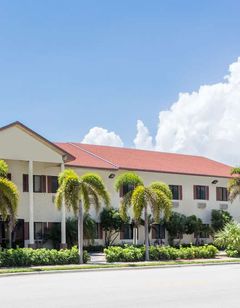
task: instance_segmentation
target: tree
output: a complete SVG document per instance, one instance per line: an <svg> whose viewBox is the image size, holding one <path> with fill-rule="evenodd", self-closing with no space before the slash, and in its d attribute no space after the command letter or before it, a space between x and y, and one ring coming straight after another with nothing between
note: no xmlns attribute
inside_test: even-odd
<svg viewBox="0 0 240 308"><path fill-rule="evenodd" d="M163 213L166 219L170 216L172 205L172 194L169 188L165 183L159 182L154 182L148 186L144 186L143 181L136 173L132 172L128 172L122 174L118 176L115 182L115 189L119 192L124 186L129 188L122 198L120 206L120 212L123 219L126 219L127 215L127 211L129 207L133 206L133 213L135 221L140 221L142 215L144 212L145 239L145 245L146 251L145 258L147 262L149 259L149 245L148 232L149 228L148 223L148 213L149 209L151 210L155 223L159 223L160 219L160 214Z"/></svg>
<svg viewBox="0 0 240 308"><path fill-rule="evenodd" d="M103 182L100 176L96 174L92 173L88 173L79 177L72 169L67 169L60 173L58 181L59 181L59 187L56 196L55 201L56 205L60 210L64 199L68 211L69 210L73 210L74 214L78 217L78 241L79 257L80 263L83 263L83 208L87 213L89 210L91 205L95 207L96 211L98 211L100 207L102 200L108 207L110 203L110 199Z"/></svg>
<svg viewBox="0 0 240 308"><path fill-rule="evenodd" d="M225 225L233 220L233 219L229 212L222 210L212 210L211 217L211 226L214 233L219 231L223 229Z"/></svg>
<svg viewBox="0 0 240 308"><path fill-rule="evenodd" d="M116 239L120 231L122 226L124 225L125 221L122 219L118 210L111 207L112 208L104 208L101 213L100 215L100 219L102 227L105 232L105 245L108 246L112 245Z"/></svg>
<svg viewBox="0 0 240 308"><path fill-rule="evenodd" d="M188 234L199 233L201 229L202 221L201 219L196 217L195 215L191 215L191 216L186 217L185 229L185 233Z"/></svg>
<svg viewBox="0 0 240 308"><path fill-rule="evenodd" d="M233 202L236 198L236 197L240 195L240 168L239 167L233 168L232 167L231 174L234 177L230 179L228 183L228 191L229 195L228 197L231 202Z"/></svg>
<svg viewBox="0 0 240 308"><path fill-rule="evenodd" d="M196 243L200 242L199 241L200 232L205 231L206 226L205 228L204 226L201 219L196 217L195 215L191 215L191 216L186 217L185 229L185 233L188 234L192 234L194 233L196 237Z"/></svg>
<svg viewBox="0 0 240 308"><path fill-rule="evenodd" d="M179 242L180 242L182 237L185 232L186 228L187 217L184 215L173 211L169 219L165 221L165 225L168 232L169 238L169 240L168 238L170 244L173 245L173 240L177 238L179 238Z"/></svg>
<svg viewBox="0 0 240 308"><path fill-rule="evenodd" d="M12 244L12 231L16 218L18 206L19 198L19 193L17 188L15 184L7 178L8 170L8 165L2 160L0 160L0 213L3 220L5 220L9 217L9 245L11 248Z"/></svg>

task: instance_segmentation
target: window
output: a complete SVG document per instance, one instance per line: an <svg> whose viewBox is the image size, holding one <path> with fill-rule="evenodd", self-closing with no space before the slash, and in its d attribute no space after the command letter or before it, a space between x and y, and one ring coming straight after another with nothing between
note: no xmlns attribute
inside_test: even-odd
<svg viewBox="0 0 240 308"><path fill-rule="evenodd" d="M28 174L23 174L23 192L28 192L29 191L29 187Z"/></svg>
<svg viewBox="0 0 240 308"><path fill-rule="evenodd" d="M217 187L216 190L216 200L219 201L228 201L228 193L227 188L223 187Z"/></svg>
<svg viewBox="0 0 240 308"><path fill-rule="evenodd" d="M120 192L120 197L122 197L128 193L129 192L133 190L134 190L134 185L130 184L125 184L121 187Z"/></svg>
<svg viewBox="0 0 240 308"><path fill-rule="evenodd" d="M207 186L194 185L194 199L205 200L209 200L209 187Z"/></svg>
<svg viewBox="0 0 240 308"><path fill-rule="evenodd" d="M46 192L46 176L36 175L34 175L33 178L33 191L36 193L41 193Z"/></svg>
<svg viewBox="0 0 240 308"><path fill-rule="evenodd" d="M102 227L100 223L96 223L95 239L102 239L103 237L103 232Z"/></svg>
<svg viewBox="0 0 240 308"><path fill-rule="evenodd" d="M170 190L172 191L173 199L174 200L182 200L182 186L180 185L169 185Z"/></svg>
<svg viewBox="0 0 240 308"><path fill-rule="evenodd" d="M153 224L152 229L152 239L165 239L165 226L162 224Z"/></svg>
<svg viewBox="0 0 240 308"><path fill-rule="evenodd" d="M130 224L124 224L121 229L120 235L120 239L133 239L133 226Z"/></svg>
<svg viewBox="0 0 240 308"><path fill-rule="evenodd" d="M46 223L40 222L35 222L34 225L34 239L37 240L42 240L44 239L45 229Z"/></svg>
<svg viewBox="0 0 240 308"><path fill-rule="evenodd" d="M42 175L34 175L33 178L33 192L40 193L46 192L46 176ZM29 179L28 174L23 174L23 192L29 192Z"/></svg>
<svg viewBox="0 0 240 308"><path fill-rule="evenodd" d="M47 177L48 189L48 193L56 193L58 188L58 177L56 176L49 176Z"/></svg>

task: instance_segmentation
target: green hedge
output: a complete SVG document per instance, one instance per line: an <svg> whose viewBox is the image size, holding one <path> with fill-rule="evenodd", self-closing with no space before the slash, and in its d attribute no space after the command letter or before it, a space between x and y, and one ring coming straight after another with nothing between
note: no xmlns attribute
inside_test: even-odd
<svg viewBox="0 0 240 308"><path fill-rule="evenodd" d="M150 260L154 261L167 260L185 259L204 258L215 258L216 254L217 254L218 250L215 246L211 245L206 245L201 247L193 246L186 248L181 247L179 249L168 246L150 246L149 251ZM145 246L140 247L128 246L126 245L125 247L113 246L105 249L104 252L105 253L107 262L131 262L144 261L145 257Z"/></svg>
<svg viewBox="0 0 240 308"><path fill-rule="evenodd" d="M71 249L64 249L60 250L50 249L35 249L27 248L9 249L0 251L0 267L12 267L42 265L53 265L74 264L78 264L79 262L78 250L76 246ZM88 253L84 250L84 264L90 259Z"/></svg>

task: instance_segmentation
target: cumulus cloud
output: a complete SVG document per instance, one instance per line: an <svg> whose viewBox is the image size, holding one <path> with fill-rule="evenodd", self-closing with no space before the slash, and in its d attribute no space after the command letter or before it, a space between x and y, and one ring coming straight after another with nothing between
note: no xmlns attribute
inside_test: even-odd
<svg viewBox="0 0 240 308"><path fill-rule="evenodd" d="M101 145L106 145L111 146L122 147L123 145L123 143L120 137L114 132L110 132L106 129L99 127L95 127L91 128L82 141L82 143L92 144Z"/></svg>
<svg viewBox="0 0 240 308"><path fill-rule="evenodd" d="M240 57L237 61L229 66L229 74L225 77L225 81L217 84L201 86L197 92L189 93L181 93L177 102L174 103L169 110L160 112L159 117L159 125L157 134L155 147L157 150L202 155L231 164L236 164L240 163L240 123L239 119L240 111Z"/></svg>
<svg viewBox="0 0 240 308"><path fill-rule="evenodd" d="M136 148L156 150L168 152L184 153L204 156L233 165L240 164L240 123L239 119L240 115L240 58L229 66L229 73L224 78L222 82L210 85L203 85L196 92L188 93L180 93L177 101L173 103L169 110L159 112L159 124L157 134L154 141L147 128L142 121L138 120L137 125L137 133L134 142ZM88 143L117 146L124 146L120 137L114 133L99 127L93 127L84 138L83 142Z"/></svg>
<svg viewBox="0 0 240 308"><path fill-rule="evenodd" d="M137 134L134 140L135 147L141 149L153 149L152 136L150 136L148 128L147 128L141 120L138 120L137 123Z"/></svg>

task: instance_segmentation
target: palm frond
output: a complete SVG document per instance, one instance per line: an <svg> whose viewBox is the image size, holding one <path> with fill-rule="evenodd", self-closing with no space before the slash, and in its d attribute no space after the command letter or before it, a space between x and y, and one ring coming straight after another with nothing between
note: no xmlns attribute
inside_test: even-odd
<svg viewBox="0 0 240 308"><path fill-rule="evenodd" d="M239 175L240 177L240 167L235 167L231 169L231 175Z"/></svg>
<svg viewBox="0 0 240 308"><path fill-rule="evenodd" d="M151 188L156 189L163 192L169 199L172 199L172 193L169 187L166 183L158 181L154 182L152 182L150 186Z"/></svg>
<svg viewBox="0 0 240 308"><path fill-rule="evenodd" d="M147 206L147 202L145 192L145 188L142 184L141 186L137 186L134 190L132 194L131 203L133 207L134 218L137 220L139 220L141 217L142 212L145 207Z"/></svg>
<svg viewBox="0 0 240 308"><path fill-rule="evenodd" d="M121 174L116 178L115 183L115 189L118 193L123 186L124 185L130 185L134 187L136 187L140 185L143 185L143 181L140 176L133 172L128 172Z"/></svg>
<svg viewBox="0 0 240 308"><path fill-rule="evenodd" d="M0 177L0 210L2 215L5 220L7 214L11 216L12 220L15 220L17 214L17 210L19 198L19 193L17 188L15 184L11 181L6 178Z"/></svg>
<svg viewBox="0 0 240 308"><path fill-rule="evenodd" d="M8 170L8 166L6 162L2 160L0 160L0 177L6 178L7 176Z"/></svg>
<svg viewBox="0 0 240 308"><path fill-rule="evenodd" d="M56 194L55 203L58 209L60 209L62 205L63 199L68 210L72 209L74 213L76 213L78 208L79 199L80 199L79 195L80 183L78 175L73 171L73 170L67 169L60 173L58 181L59 181L59 186L58 190Z"/></svg>
<svg viewBox="0 0 240 308"><path fill-rule="evenodd" d="M99 175L92 173L87 173L80 178L83 182L88 184L92 189L100 198L106 205L107 206L111 205L110 204L110 198L108 193L106 189L102 179Z"/></svg>
<svg viewBox="0 0 240 308"><path fill-rule="evenodd" d="M240 178L234 178L230 180L229 179L228 185L229 199L232 203L236 198L239 194L240 196Z"/></svg>

